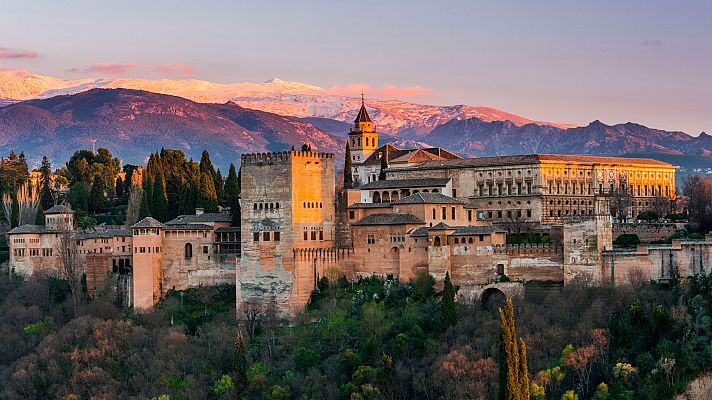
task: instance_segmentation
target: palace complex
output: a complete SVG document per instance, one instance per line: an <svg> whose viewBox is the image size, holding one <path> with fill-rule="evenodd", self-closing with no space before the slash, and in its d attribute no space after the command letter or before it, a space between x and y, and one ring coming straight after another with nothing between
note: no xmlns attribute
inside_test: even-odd
<svg viewBox="0 0 712 400"><path fill-rule="evenodd" d="M363 103L348 138L354 187L336 191L334 154L306 151L294 151L241 155L241 225L232 228L229 214L197 212L162 224L149 217L130 227L83 233L72 230L72 211L60 205L46 211L47 226L24 225L9 231L12 269L25 275L58 268L68 237L86 274L90 291L97 290L111 273L117 273L128 304L144 309L153 306L168 290L235 282L238 309L248 303L271 303L288 315L304 307L321 277L356 279L374 274L406 281L421 271L430 273L440 283L448 272L455 284L460 286L460 301L480 299L488 290L515 291L526 281L569 282L582 274L600 284L626 284L632 276L657 280L708 272L712 266L712 235L702 240L674 240L671 244L641 245L634 249L618 249L613 246L614 232L623 220L632 220L661 201L675 202L675 166L651 159L572 155L535 154L464 159L442 148L402 149L389 145L379 146L379 136Z"/></svg>

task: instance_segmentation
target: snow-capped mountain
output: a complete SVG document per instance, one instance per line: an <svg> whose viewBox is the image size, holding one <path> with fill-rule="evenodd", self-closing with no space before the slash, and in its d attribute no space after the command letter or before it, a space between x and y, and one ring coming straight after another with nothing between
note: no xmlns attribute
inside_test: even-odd
<svg viewBox="0 0 712 400"><path fill-rule="evenodd" d="M325 118L350 122L360 106L360 98L336 95L324 88L303 83L286 81L276 78L263 83L246 82L227 84L198 80L157 80L126 78L115 79L93 78L66 80L15 70L0 70L0 105L24 100L49 98L58 95L73 94L96 88L122 88L142 90L163 94L173 95L204 103L223 103L231 101L242 107L288 116ZM573 125L536 121L492 108L464 105L444 106L426 105L398 100L386 100L368 99L368 107L380 131L387 134L405 133L416 136L429 133L437 126L449 121L475 117L483 121L509 121L518 126L532 123L570 129Z"/></svg>

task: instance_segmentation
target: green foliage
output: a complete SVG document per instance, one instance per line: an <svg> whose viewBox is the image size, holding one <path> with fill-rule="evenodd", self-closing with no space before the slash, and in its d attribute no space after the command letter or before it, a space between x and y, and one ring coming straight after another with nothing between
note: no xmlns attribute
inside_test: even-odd
<svg viewBox="0 0 712 400"><path fill-rule="evenodd" d="M225 194L228 198L239 197L240 193L240 183L236 171L235 167L233 163L231 163L229 169L228 175L225 181L224 190Z"/></svg>
<svg viewBox="0 0 712 400"><path fill-rule="evenodd" d="M596 400L608 400L610 395L609 394L609 390L608 386L605 382L601 382L597 387L596 390L593 395L593 399Z"/></svg>
<svg viewBox="0 0 712 400"><path fill-rule="evenodd" d="M105 210L106 198L105 193L106 187L104 183L103 177L101 175L97 175L94 179L91 188L89 196L88 203L89 211L95 213L100 213Z"/></svg>
<svg viewBox="0 0 712 400"><path fill-rule="evenodd" d="M639 213L637 219L645 221L655 221L659 219L660 217L657 212L653 211L644 211Z"/></svg>
<svg viewBox="0 0 712 400"><path fill-rule="evenodd" d="M200 184L198 189L196 206L204 209L204 212L209 213L218 212L218 206L217 195L215 190L214 181L209 173L201 171L200 178Z"/></svg>
<svg viewBox="0 0 712 400"><path fill-rule="evenodd" d="M37 210L46 210L50 208L54 205L54 199L52 195L51 187L52 183L52 174L50 162L46 156L43 156L42 163L40 169L40 205Z"/></svg>
<svg viewBox="0 0 712 400"><path fill-rule="evenodd" d="M116 197L121 198L124 196L124 183L121 177L120 176L116 178L115 185L115 193ZM126 178L129 178L128 174Z"/></svg>
<svg viewBox="0 0 712 400"><path fill-rule="evenodd" d="M183 391L188 387L188 383L187 379L183 378L179 378L174 376L164 376L162 380L163 385L169 389L176 391Z"/></svg>
<svg viewBox="0 0 712 400"><path fill-rule="evenodd" d="M35 225L41 225L39 226L45 225L45 215L43 210L42 207L38 207L37 210L35 221Z"/></svg>
<svg viewBox="0 0 712 400"><path fill-rule="evenodd" d="M304 347L300 347L295 353L294 359L295 363L295 367L299 370L305 370L310 368L316 365L321 360L318 354L312 350Z"/></svg>
<svg viewBox="0 0 712 400"><path fill-rule="evenodd" d="M24 326L23 330L26 335L31 336L43 335L49 332L53 329L54 325L54 319L50 316L46 316L41 320L34 323L29 323Z"/></svg>
<svg viewBox="0 0 712 400"><path fill-rule="evenodd" d="M170 396L166 394L162 394L162 395L152 397L151 400L170 400Z"/></svg>
<svg viewBox="0 0 712 400"><path fill-rule="evenodd" d="M444 282L444 288L442 294L442 298L440 303L443 323L443 327L445 328L453 326L457 323L458 318L455 300L456 291L452 284L448 271L446 274Z"/></svg>
<svg viewBox="0 0 712 400"><path fill-rule="evenodd" d="M568 390L562 395L561 400L578 400L579 398L577 394L572 390Z"/></svg>
<svg viewBox="0 0 712 400"><path fill-rule="evenodd" d="M147 190L143 190L142 193L140 206L139 210L138 219L139 221L147 217L151 216L151 212L150 208L149 199L150 194Z"/></svg>
<svg viewBox="0 0 712 400"><path fill-rule="evenodd" d="M225 394L235 389L235 385L232 379L229 375L222 375L214 384L212 388L212 392L218 395Z"/></svg>
<svg viewBox="0 0 712 400"><path fill-rule="evenodd" d="M69 201L73 209L79 211L85 211L85 212L89 210L89 201L88 203L89 196L86 189L83 184L79 183L74 183L70 188L68 195Z"/></svg>
<svg viewBox="0 0 712 400"><path fill-rule="evenodd" d="M527 360L526 349L523 339L517 338L514 317L513 303L511 298L507 298L506 304L504 309L499 309L500 320L501 324L500 329L499 363L499 386L498 399L513 400L528 400L530 397L530 391Z"/></svg>
<svg viewBox="0 0 712 400"><path fill-rule="evenodd" d="M413 300L421 302L427 299L432 297L435 293L435 279L426 271L420 271L412 278L411 283L413 290L412 296Z"/></svg>
<svg viewBox="0 0 712 400"><path fill-rule="evenodd" d="M621 234L613 242L615 246L629 247L637 245L641 242L637 234Z"/></svg>
<svg viewBox="0 0 712 400"><path fill-rule="evenodd" d="M153 194L153 203L151 208L153 217L161 222L167 222L169 219L168 202L163 181L163 173L159 171L155 176L152 194Z"/></svg>
<svg viewBox="0 0 712 400"><path fill-rule="evenodd" d="M29 175L28 166L23 153L18 156L13 150L8 157L0 159L0 187L4 193L16 193L19 187L27 181Z"/></svg>

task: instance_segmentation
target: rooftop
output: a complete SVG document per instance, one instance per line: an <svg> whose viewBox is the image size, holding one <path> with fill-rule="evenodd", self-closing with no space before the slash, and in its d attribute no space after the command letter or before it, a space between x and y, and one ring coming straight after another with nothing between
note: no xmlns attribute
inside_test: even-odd
<svg viewBox="0 0 712 400"><path fill-rule="evenodd" d="M73 213L73 211L68 207L64 205L56 205L51 207L45 211L44 212L45 215L54 214L60 214Z"/></svg>
<svg viewBox="0 0 712 400"><path fill-rule="evenodd" d="M380 159L382 154L387 154L389 163L396 162L400 163L409 161L416 162L421 162L429 160L441 160L460 159L462 158L451 152L439 147L433 148L411 149L400 149L391 144L386 144L375 150L367 159L362 162L363 165L380 165L381 161ZM410 160L411 156L414 159Z"/></svg>
<svg viewBox="0 0 712 400"><path fill-rule="evenodd" d="M167 230L212 230L213 228L212 226L204 224L165 224L164 229Z"/></svg>
<svg viewBox="0 0 712 400"><path fill-rule="evenodd" d="M85 240L95 238L101 238L124 237L128 237L132 236L131 230L125 229L110 229L102 231L96 231L81 233L76 234L73 238L76 240Z"/></svg>
<svg viewBox="0 0 712 400"><path fill-rule="evenodd" d="M384 180L380 180L367 183L357 188L362 190L381 189L409 188L432 187L444 187L452 178L418 178L416 179L404 179Z"/></svg>
<svg viewBox="0 0 712 400"><path fill-rule="evenodd" d="M209 222L232 222L232 218L231 215L223 213L202 213L204 214L192 215L181 215L176 218L165 223L167 225L172 225L187 224Z"/></svg>
<svg viewBox="0 0 712 400"><path fill-rule="evenodd" d="M465 203L461 201L445 195L439 193L419 192L403 198L394 202L394 204L460 204L464 205Z"/></svg>
<svg viewBox="0 0 712 400"><path fill-rule="evenodd" d="M440 223L432 227L421 227L411 232L410 237L427 237L429 230L454 230L447 236L458 236L481 235L488 235L494 233L505 233L506 231L500 228L492 226L450 226L444 223Z"/></svg>
<svg viewBox="0 0 712 400"><path fill-rule="evenodd" d="M371 203L362 203L358 202L360 203L353 203L347 207L350 208L389 208L391 207L391 203L387 202Z"/></svg>
<svg viewBox="0 0 712 400"><path fill-rule="evenodd" d="M37 234L41 233L45 233L49 231L45 226L29 224L24 224L26 225L21 225L14 228L9 231L8 234L31 234L35 233Z"/></svg>
<svg viewBox="0 0 712 400"><path fill-rule="evenodd" d="M518 155L486 157L429 161L411 167L397 168L400 170L447 169L481 167L493 166L520 165L538 164L546 162L582 163L587 164L614 164L637 165L654 166L674 168L673 165L660 161L648 158L638 158L624 157L602 156L559 154L530 154L526 155Z"/></svg>
<svg viewBox="0 0 712 400"><path fill-rule="evenodd" d="M151 217L145 217L145 218L141 220L132 226L132 228L164 228L163 224L157 220Z"/></svg>
<svg viewBox="0 0 712 400"><path fill-rule="evenodd" d="M419 224L423 224L424 221L412 214L390 213L379 213L370 215L353 224L355 226L384 225L396 225Z"/></svg>

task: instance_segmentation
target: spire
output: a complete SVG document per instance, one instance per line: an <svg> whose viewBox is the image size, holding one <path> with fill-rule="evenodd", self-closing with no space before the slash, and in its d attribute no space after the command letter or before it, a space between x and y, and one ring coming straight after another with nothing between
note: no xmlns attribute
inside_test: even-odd
<svg viewBox="0 0 712 400"><path fill-rule="evenodd" d="M365 101L363 91L362 92L362 104L354 122L356 124L363 122L372 122L368 113L365 106Z"/></svg>

